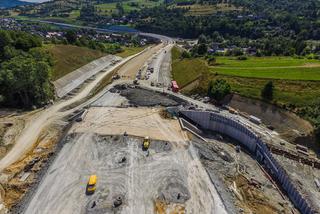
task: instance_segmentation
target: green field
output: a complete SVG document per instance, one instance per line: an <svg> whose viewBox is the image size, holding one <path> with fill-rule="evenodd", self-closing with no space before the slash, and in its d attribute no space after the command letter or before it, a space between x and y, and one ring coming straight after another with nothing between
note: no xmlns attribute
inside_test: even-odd
<svg viewBox="0 0 320 214"><path fill-rule="evenodd" d="M208 85L211 80L218 79L225 79L231 85L232 91L246 97L260 99L261 90L271 78L275 87L274 98L273 102L275 102L279 105L293 105L299 107L303 107L312 103L316 97L320 97L320 81L315 81L320 79L320 67L309 67L311 68L298 67L317 63L320 62L316 60L298 59L287 57L274 57L252 58L241 61L231 57L217 57L216 63L218 63L218 66L210 67L207 66L204 59L199 58L187 59L180 59L180 51L175 47L172 52L173 54L172 58L173 62L172 67L173 78L177 80L179 85L183 87L201 76L199 85L192 89L188 88L189 91L183 90L187 93L191 92L206 94ZM296 68L287 68L290 66L296 66Z"/></svg>
<svg viewBox="0 0 320 214"><path fill-rule="evenodd" d="M207 72L208 72L208 69L205 63L205 62L200 59L180 59L180 51L175 46L172 50L172 71L173 79L176 80L179 86L182 87L188 84L202 75L202 73Z"/></svg>
<svg viewBox="0 0 320 214"><path fill-rule="evenodd" d="M43 47L50 52L52 56L54 61L54 65L52 75L52 80L56 80L69 73L96 59L101 57L105 55L105 54L99 51L93 50L88 48L69 45L50 45Z"/></svg>
<svg viewBox="0 0 320 214"><path fill-rule="evenodd" d="M218 12L238 11L240 11L243 9L240 7L238 8L231 4L219 3L214 5L210 4L203 4L195 3L197 4L179 6L177 5L172 6L172 8L181 8L186 9L189 11L185 14L188 16L202 16L211 15Z"/></svg>
<svg viewBox="0 0 320 214"><path fill-rule="evenodd" d="M10 16L18 20L25 21L47 21L63 23L70 24L78 25L82 25L83 23L82 21L78 20L77 19L77 11L72 11L74 12L71 12L69 17L31 17L20 15L14 16Z"/></svg>
<svg viewBox="0 0 320 214"><path fill-rule="evenodd" d="M157 1L141 0L130 0L128 1L122 1L122 5L125 13L129 13L130 11L139 10L143 8L155 7L156 6L160 5L162 2L162 0ZM116 5L118 3L114 2L111 2L113 3L108 3L100 4L96 5L96 8L101 15L110 15L117 12Z"/></svg>
<svg viewBox="0 0 320 214"><path fill-rule="evenodd" d="M320 97L320 82L314 81L306 81L284 80L272 80L275 88L273 101L279 105L293 105L297 107L303 107L313 103L316 97ZM232 76L224 75L217 75L211 74L201 82L200 87L198 91L205 93L207 92L207 86L210 80L217 79L224 79L231 85L232 91L237 93L243 96L256 99L261 99L261 90L264 86L269 80L257 78L249 78Z"/></svg>
<svg viewBox="0 0 320 214"><path fill-rule="evenodd" d="M238 60L232 57L216 57L216 66L210 67L210 71L220 74L227 75L242 77L261 78L277 79L298 80L320 80L320 60L308 59L305 58L301 59L290 57L250 57L246 60Z"/></svg>

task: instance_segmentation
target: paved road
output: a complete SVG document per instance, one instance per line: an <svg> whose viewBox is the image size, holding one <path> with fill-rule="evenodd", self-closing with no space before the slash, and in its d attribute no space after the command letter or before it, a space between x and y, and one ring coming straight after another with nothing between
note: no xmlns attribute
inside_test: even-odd
<svg viewBox="0 0 320 214"><path fill-rule="evenodd" d="M165 44L161 43L160 44L154 47L151 47L147 48L148 50L141 54L139 58L135 58L128 63L122 66L118 71L118 73L122 78L127 79L134 80L136 77L136 75L140 68L143 67L143 66L147 60L151 58L154 54L161 50L165 47Z"/></svg>
<svg viewBox="0 0 320 214"><path fill-rule="evenodd" d="M167 44L165 48L161 49L152 59L150 63L146 66L149 68L153 68L154 72L150 74L148 81L151 83L151 82L156 83L160 83L161 85L168 86L171 84L171 50L173 46L173 44Z"/></svg>

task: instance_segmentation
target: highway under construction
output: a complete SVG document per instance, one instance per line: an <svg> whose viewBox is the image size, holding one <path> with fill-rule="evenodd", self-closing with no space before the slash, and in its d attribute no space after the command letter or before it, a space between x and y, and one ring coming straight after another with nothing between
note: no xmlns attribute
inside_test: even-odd
<svg viewBox="0 0 320 214"><path fill-rule="evenodd" d="M10 152L0 161L1 183L4 187L3 202L14 213L58 213L133 213L179 214L190 213L218 214L231 213L317 213L320 209L319 204L320 194L315 183L315 178L320 178L320 170L286 157L268 152L271 145L276 149L285 142L277 133L239 114L172 91L170 87L171 81L171 49L174 45L174 39L156 35L148 35L161 39L160 43L148 48L142 52L126 59L112 58L102 61L106 66L98 65L101 70L79 85L62 86L61 99L51 106L30 116L30 121L21 132ZM90 176L96 175L93 194L87 194ZM289 172L288 165L294 164L298 172ZM312 172L306 175L298 173L302 169ZM96 90L107 78L107 82L100 91ZM150 144L145 148L144 142L146 138Z"/></svg>

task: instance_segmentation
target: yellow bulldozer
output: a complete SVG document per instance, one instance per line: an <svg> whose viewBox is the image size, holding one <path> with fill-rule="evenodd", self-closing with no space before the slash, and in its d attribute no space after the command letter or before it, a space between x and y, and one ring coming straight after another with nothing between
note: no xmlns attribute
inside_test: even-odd
<svg viewBox="0 0 320 214"><path fill-rule="evenodd" d="M149 149L150 145L150 140L148 136L144 138L142 148L145 152L146 151Z"/></svg>

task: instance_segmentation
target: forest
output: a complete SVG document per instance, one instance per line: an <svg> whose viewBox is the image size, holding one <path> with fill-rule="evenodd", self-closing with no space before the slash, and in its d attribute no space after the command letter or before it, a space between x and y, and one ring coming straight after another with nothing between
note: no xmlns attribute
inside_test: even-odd
<svg viewBox="0 0 320 214"><path fill-rule="evenodd" d="M0 105L3 106L17 107L15 108L24 107L29 108L33 106L42 106L54 97L54 91L50 81L50 74L53 63L49 54L41 49L42 41L39 37L24 32L14 31L9 31L1 30L0 33Z"/></svg>
<svg viewBox="0 0 320 214"><path fill-rule="evenodd" d="M285 0L273 1L259 0L255 1L251 0L232 0L230 4L241 9L235 11L231 10L222 12L218 11L209 15L195 16L188 14L188 7L181 8L164 5L152 8L146 8L140 11L135 11L131 12L130 17L140 17L136 24L137 28L143 31L166 34L170 36L188 38L197 38L202 34L213 39L215 43L224 41L239 47L253 47L262 50L264 55L304 55L313 52L319 51L320 47L316 40L320 40L320 22L318 21L320 16L320 5L319 1L313 0L301 1L295 0L291 1ZM218 1L201 1L197 3L207 5L220 3Z"/></svg>

